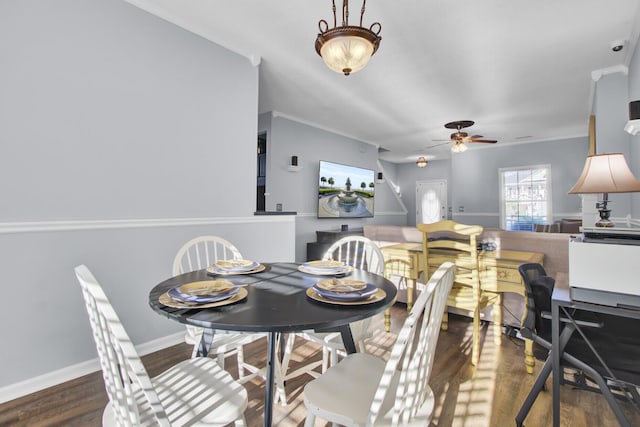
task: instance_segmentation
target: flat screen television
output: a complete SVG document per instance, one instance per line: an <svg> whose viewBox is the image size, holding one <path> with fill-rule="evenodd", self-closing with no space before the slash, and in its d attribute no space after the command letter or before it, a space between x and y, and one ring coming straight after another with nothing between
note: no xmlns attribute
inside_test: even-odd
<svg viewBox="0 0 640 427"><path fill-rule="evenodd" d="M319 165L318 188L318 218L353 218L374 217L375 174L373 170L320 160Z"/></svg>

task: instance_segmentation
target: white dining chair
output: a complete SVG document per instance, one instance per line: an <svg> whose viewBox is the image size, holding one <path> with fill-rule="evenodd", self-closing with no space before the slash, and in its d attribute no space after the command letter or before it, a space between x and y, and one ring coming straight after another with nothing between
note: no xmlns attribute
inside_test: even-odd
<svg viewBox="0 0 640 427"><path fill-rule="evenodd" d="M86 266L81 265L75 268L75 273L80 283L100 362L109 402L103 412L102 425L123 427L134 426L225 426L233 422L236 427L243 427L247 425L244 412L248 405L247 391L212 359L204 357L191 358L175 365L154 378L149 377L128 335L100 285Z"/></svg>
<svg viewBox="0 0 640 427"><path fill-rule="evenodd" d="M196 237L185 243L175 256L173 267L173 275L176 276L188 272L204 269L213 265L216 261L226 259L243 259L240 251L230 242L220 237L208 235ZM265 334L257 334L222 331L216 331L208 353L215 354L221 367L224 367L226 357L235 353L237 358L238 376L243 382L260 373L260 369L245 362L244 357L243 346L265 337ZM192 356L196 356L204 329L186 324L185 342L193 346ZM245 369L253 374L245 379Z"/></svg>
<svg viewBox="0 0 640 427"><path fill-rule="evenodd" d="M388 361L366 353L351 354L306 385L304 391L304 401L307 411L305 427L313 427L316 417L348 427L424 427L429 425L435 405L435 398L429 383L440 327L446 300L454 279L455 265L449 262L441 265L429 280L405 321L392 348Z"/></svg>
<svg viewBox="0 0 640 427"><path fill-rule="evenodd" d="M366 237L358 236L347 236L333 243L324 254L323 260L339 260L356 269L359 269L383 276L384 270L384 258L382 253L375 243ZM314 369L321 363L323 372L330 366L336 364L339 355L347 355L340 333L327 333L303 332L296 335L323 346L323 353L322 362L313 362L306 365L306 369L297 370L297 375L304 372L317 378L318 374ZM366 352L365 340L373 336L370 329L371 317L349 324L351 332L359 352Z"/></svg>

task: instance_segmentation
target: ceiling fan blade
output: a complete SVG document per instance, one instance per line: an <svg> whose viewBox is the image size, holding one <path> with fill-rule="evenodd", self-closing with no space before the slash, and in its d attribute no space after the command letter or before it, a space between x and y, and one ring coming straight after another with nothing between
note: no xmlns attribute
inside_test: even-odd
<svg viewBox="0 0 640 427"><path fill-rule="evenodd" d="M426 147L428 149L437 147L449 144L451 142L450 140L446 140L446 142L444 142L437 144ZM439 140L435 140L434 142L438 141Z"/></svg>
<svg viewBox="0 0 640 427"><path fill-rule="evenodd" d="M470 139L464 142L477 143L497 143L497 140L481 139Z"/></svg>

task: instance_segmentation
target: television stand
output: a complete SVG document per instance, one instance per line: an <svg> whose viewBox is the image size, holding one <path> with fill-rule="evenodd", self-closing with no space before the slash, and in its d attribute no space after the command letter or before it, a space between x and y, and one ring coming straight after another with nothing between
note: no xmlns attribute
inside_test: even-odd
<svg viewBox="0 0 640 427"><path fill-rule="evenodd" d="M316 242L311 242L307 243L307 256L306 260L309 261L317 260L321 259L332 244L344 237L353 235L362 236L364 235L363 228L351 228L345 231L339 230L316 230Z"/></svg>

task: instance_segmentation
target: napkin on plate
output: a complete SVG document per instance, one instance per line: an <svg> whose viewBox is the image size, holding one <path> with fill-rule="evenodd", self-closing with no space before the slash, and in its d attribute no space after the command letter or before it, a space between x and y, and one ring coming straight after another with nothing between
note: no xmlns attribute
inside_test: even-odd
<svg viewBox="0 0 640 427"><path fill-rule="evenodd" d="M258 267L259 263L250 260L238 259L232 260L219 260L215 262L214 266L217 270L231 272L243 272L250 271Z"/></svg>
<svg viewBox="0 0 640 427"><path fill-rule="evenodd" d="M349 281L350 284L341 283L335 284L336 280L334 279L328 279L326 280L320 281L313 286L313 290L319 295L324 298L341 301L355 301L367 299L376 293L378 289L375 285L353 280Z"/></svg>
<svg viewBox="0 0 640 427"><path fill-rule="evenodd" d="M315 261L310 261L305 263L300 266L304 271L317 274L340 274L346 272L350 267L343 262L334 260L319 260Z"/></svg>
<svg viewBox="0 0 640 427"><path fill-rule="evenodd" d="M215 280L211 280L194 282L174 287L170 289L167 293L171 298L179 302L196 303L207 303L219 301L229 298L237 293L240 288L230 281L225 279L219 279Z"/></svg>
<svg viewBox="0 0 640 427"><path fill-rule="evenodd" d="M326 291L337 293L349 293L360 292L365 289L367 284L361 281L349 279L328 279L317 282L317 287Z"/></svg>

